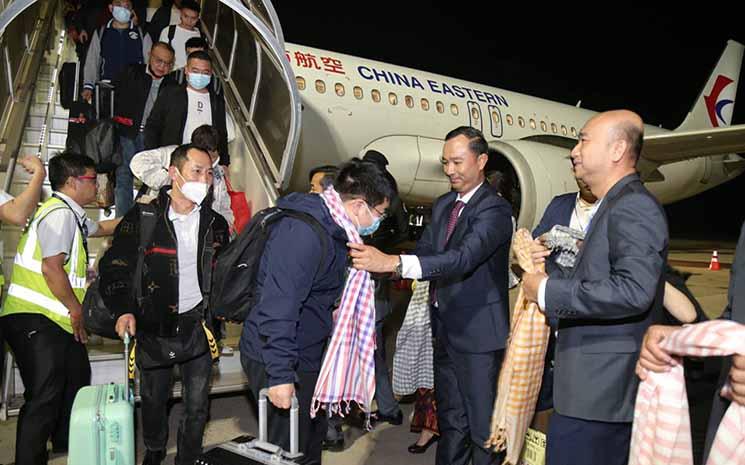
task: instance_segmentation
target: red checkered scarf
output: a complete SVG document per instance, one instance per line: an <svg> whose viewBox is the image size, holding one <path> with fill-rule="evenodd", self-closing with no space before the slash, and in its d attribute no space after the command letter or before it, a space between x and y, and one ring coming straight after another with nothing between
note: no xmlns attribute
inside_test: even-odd
<svg viewBox="0 0 745 465"><path fill-rule="evenodd" d="M693 460L688 403L682 361L668 372L660 373L649 372L647 379L640 384L635 407L629 465L693 465ZM745 326L727 320L716 320L692 325L687 325L673 333L661 342L661 347L670 353L683 356L724 356L736 354L745 355ZM745 407L732 403L726 412L718 429L706 465L745 465ZM724 397L730 398L731 388L728 381L720 393Z"/></svg>
<svg viewBox="0 0 745 465"><path fill-rule="evenodd" d="M350 268L343 292L340 305L335 314L334 328L330 343L327 349L315 388L310 416L314 418L319 408L325 408L330 412L342 415L349 412L350 402L354 401L366 412L370 413L370 408L375 392L375 366L374 362L375 334L374 286L368 272ZM346 232L349 242L362 243L359 233L344 209L340 195L330 186L321 196L333 219Z"/></svg>

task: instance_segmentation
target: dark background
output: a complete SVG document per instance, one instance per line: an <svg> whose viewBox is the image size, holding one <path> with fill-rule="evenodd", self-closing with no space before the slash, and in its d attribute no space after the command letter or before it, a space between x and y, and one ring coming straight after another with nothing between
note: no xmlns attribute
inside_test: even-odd
<svg viewBox="0 0 745 465"><path fill-rule="evenodd" d="M287 41L442 74L574 105L580 99L584 108L600 111L617 108L627 108L637 111L647 123L671 129L680 124L701 90L729 39L745 43L745 17L735 13L743 8L736 3L702 2L695 8L673 3L635 5L631 3L597 2L585 5L575 2L508 2L451 2L436 3L414 0L391 2L300 2L284 0L275 4ZM745 176L692 198L667 206L671 237L678 238L736 239L745 213L741 200L745 191ZM745 76L740 82L732 124L745 124Z"/></svg>

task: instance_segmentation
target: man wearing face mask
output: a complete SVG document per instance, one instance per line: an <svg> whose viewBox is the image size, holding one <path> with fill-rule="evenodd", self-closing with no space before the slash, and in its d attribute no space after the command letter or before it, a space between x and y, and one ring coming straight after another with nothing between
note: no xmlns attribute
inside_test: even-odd
<svg viewBox="0 0 745 465"><path fill-rule="evenodd" d="M212 209L224 217L232 229L235 221L230 202L230 198L227 189L226 179L227 173L225 167L219 165L219 156L217 150L219 138L219 134L216 129L208 125L204 125L197 128L192 134L192 144L206 150L210 154L213 168L213 195ZM130 166L132 173L151 189L147 192L147 196L155 196L162 187L170 183L169 170L172 154L178 146L172 145L144 151L137 153L131 161Z"/></svg>
<svg viewBox="0 0 745 465"><path fill-rule="evenodd" d="M201 452L203 435L208 413L208 398L212 361L218 355L205 319L208 310L206 296L211 282L211 271L215 256L229 240L228 226L224 219L212 210L210 191L213 175L212 163L207 151L192 145L182 145L173 152L169 169L170 186L165 186L150 205L157 217L154 231L145 248L144 271L142 275L143 303L139 306L133 298L132 279L137 261L141 218L143 205L137 204L126 214L116 231L112 245L100 262L100 290L106 305L120 314L115 328L122 338L125 332L137 338L136 357L141 379L140 392L142 399L142 430L146 450L144 465L159 465L165 457L168 438L168 400L171 388L171 376L174 364L180 367L185 410L178 432L176 465L192 464Z"/></svg>
<svg viewBox="0 0 745 465"><path fill-rule="evenodd" d="M140 64L129 65L114 81L118 97L115 101L114 119L118 125L122 158L122 164L116 168L116 189L115 193L116 217L122 217L130 209L134 202L133 195L133 178L129 166L131 160L136 153L144 150L144 126L156 100L164 77L171 71L174 61L174 51L171 46L163 42L158 42L152 48L149 61L147 66Z"/></svg>
<svg viewBox="0 0 745 465"><path fill-rule="evenodd" d="M256 287L260 300L253 308L245 322L240 344L241 362L249 380L251 390L257 399L261 388L269 388L268 440L288 450L290 425L287 413L293 393L297 396L299 404L299 447L304 456L302 463L320 463L322 445L328 427L325 414L322 410L312 419L310 415L312 400L326 346L332 332L333 321L332 314L344 288L347 254L348 231L356 228L359 234L369 234L377 228L394 194L391 186L381 170L375 165L355 158L341 166L334 184L319 194L292 193L278 200L277 207L307 214L320 224L323 236L307 221L287 216L280 219L271 227L257 273Z"/></svg>
<svg viewBox="0 0 745 465"><path fill-rule="evenodd" d="M203 51L197 51L189 55L185 69L186 81L181 85L167 86L162 89L156 101L145 128L145 149L152 149L169 145L176 145L189 142L195 129L205 124L213 126L219 133L218 150L220 159L219 164L225 166L229 165L227 120L224 96L215 92L210 83L215 78L212 74L212 63L209 54Z"/></svg>
<svg viewBox="0 0 745 465"><path fill-rule="evenodd" d="M113 17L106 25L93 33L86 58L84 70L84 86L81 95L86 101L91 101L97 80L114 80L125 67L131 64L143 64L148 56L153 42L150 37L144 34L141 28L135 24L132 11L132 0L111 0L109 7Z"/></svg>

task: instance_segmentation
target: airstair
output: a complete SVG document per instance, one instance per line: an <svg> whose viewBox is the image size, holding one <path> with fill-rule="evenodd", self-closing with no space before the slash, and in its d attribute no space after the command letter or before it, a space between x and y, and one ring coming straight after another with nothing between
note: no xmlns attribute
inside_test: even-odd
<svg viewBox="0 0 745 465"><path fill-rule="evenodd" d="M202 27L211 43L216 72L224 82L226 106L236 124L236 139L230 143L231 163L230 177L234 188L245 192L253 211L272 205L282 189L288 186L300 128L300 102L292 72L284 57L284 44L280 26L271 3L259 0L203 0ZM4 109L0 121L0 165L2 185L7 192L17 196L27 186L30 178L21 167L16 167L16 157L28 155L40 156L46 166L50 158L65 148L69 112L60 105L57 77L63 63L76 60L74 45L66 36L62 19L62 2L55 0L0 0L0 53L0 108ZM228 324L224 344L235 350L233 354L222 356L213 369L211 392L215 394L243 391L247 387L237 347L241 326ZM122 381L124 374L123 344L94 336L87 346L92 369L92 384ZM10 351L6 355L0 398L0 420L16 414L23 401L23 383ZM4 276L9 281L16 248L23 228L10 225L0 225ZM89 240L91 270L111 240L106 238ZM94 220L113 219L113 214L93 206L86 206L87 215ZM42 202L52 193L48 178L43 187ZM176 375L172 397L181 396L181 386ZM261 111L269 104L277 111Z"/></svg>

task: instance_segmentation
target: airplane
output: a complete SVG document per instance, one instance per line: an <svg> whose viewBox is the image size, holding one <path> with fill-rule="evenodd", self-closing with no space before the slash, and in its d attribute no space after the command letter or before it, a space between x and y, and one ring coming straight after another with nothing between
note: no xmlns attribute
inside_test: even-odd
<svg viewBox="0 0 745 465"><path fill-rule="evenodd" d="M589 110L452 78L379 62L288 43L285 56L291 63L303 104L303 129L295 161L292 189L303 190L308 182L303 174L322 162L338 163L371 149L384 153L390 162L389 170L396 177L401 196L408 205L427 204L450 188L440 164L444 135L456 126L468 125L481 129L490 145L488 168L506 172L518 187L518 225L528 227L536 225L544 209L555 195L577 190L567 157L583 124L596 113ZM735 153L745 150L745 125L730 126L744 50L743 44L729 41L709 79L682 124L672 131L645 124L645 142L638 169L647 186L664 205L698 194L734 178L745 170L745 160Z"/></svg>
<svg viewBox="0 0 745 465"><path fill-rule="evenodd" d="M231 145L231 181L245 192L255 211L271 204L285 191L308 191L307 173L315 166L340 163L373 148L385 155L390 163L388 168L397 181L402 198L409 208L428 204L451 187L440 166L444 135L456 126L469 125L482 130L490 146L488 170L500 170L510 177L517 189L516 214L518 227L534 227L553 196L577 190L568 159L582 125L596 113L590 110L459 79L301 45L285 43L280 21L270 1L244 3L237 0L202 1L201 22L225 85L227 106L238 125L238 137ZM673 131L649 125L645 125L645 146L637 168L646 184L663 204L690 197L736 177L745 170L745 160L736 153L745 152L745 125L730 125L743 57L743 45L730 39L709 78L684 121Z"/></svg>

